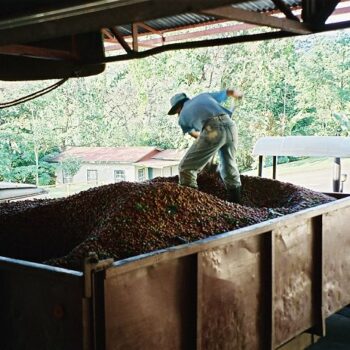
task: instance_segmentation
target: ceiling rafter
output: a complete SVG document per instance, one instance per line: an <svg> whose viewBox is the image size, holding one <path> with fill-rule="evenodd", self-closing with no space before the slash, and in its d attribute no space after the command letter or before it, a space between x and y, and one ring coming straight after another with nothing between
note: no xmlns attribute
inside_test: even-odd
<svg viewBox="0 0 350 350"><path fill-rule="evenodd" d="M25 44L29 38L38 40L47 36L54 38L58 37L67 30L70 35L76 31L86 32L103 24L99 29L102 30L106 42L115 43L114 47L122 47L131 58L136 58L158 52L159 47L169 43L182 41L201 36L214 34L218 31L230 31L227 29L217 28L181 33L181 29L186 28L186 18L189 17L187 28L231 21L239 22L236 26L241 30L254 26L266 26L270 28L277 28L287 35L293 35L308 34L324 30L324 21L331 14L336 12L335 6L342 1L336 0L301 0L296 1L302 11L303 24L298 18L295 11L297 7L288 5L284 0L271 0L274 4L274 10L268 11L262 0L258 4L257 9L250 4L251 0L182 0L166 3L162 0L92 0L87 3L63 8L58 6L54 9L34 13L34 8L32 13L10 19L3 17L0 21L0 47L8 42L15 42L21 38L21 45ZM205 14L196 23L192 23L191 13ZM167 25L163 18L175 15L173 25ZM233 6L243 3L248 3L245 10ZM140 47L151 48L158 50L145 53ZM154 19L155 28L146 23ZM212 41L204 41L196 45L202 46ZM244 36L242 42L253 40ZM189 43L181 43L185 49ZM12 47L11 51L21 50ZM171 35L177 31L177 35ZM43 29L38 33L39 28Z"/></svg>
<svg viewBox="0 0 350 350"><path fill-rule="evenodd" d="M284 31L293 33L298 34L310 34L313 32L303 24L286 18L280 18L257 12L249 11L231 7L232 6L227 6L213 9L201 11L200 12L204 14L226 19L238 21L248 23L280 29Z"/></svg>
<svg viewBox="0 0 350 350"><path fill-rule="evenodd" d="M16 45L10 45L0 46L0 54L12 55L17 56L23 56L43 58L59 60L75 60L79 58L75 55L69 51L47 48L38 47L26 45L20 45L14 44Z"/></svg>
<svg viewBox="0 0 350 350"><path fill-rule="evenodd" d="M131 53L132 51L132 50L128 44L123 37L115 27L110 28L111 31L117 40L123 48L127 53Z"/></svg>
<svg viewBox="0 0 350 350"><path fill-rule="evenodd" d="M169 43L178 42L182 40L195 39L199 37L206 36L228 33L236 32L237 31L250 29L256 27L250 24L240 23L241 24L236 24L223 27L215 28L211 28L199 31L179 34L175 34L161 38L157 38L147 39L139 41L139 45L151 47L156 47L165 44ZM106 51L116 51L121 49L120 45L111 45L106 47Z"/></svg>
<svg viewBox="0 0 350 350"><path fill-rule="evenodd" d="M293 14L293 13L290 7L287 6L283 1L284 0L272 0L275 5L288 19L293 20L300 22L299 18Z"/></svg>
<svg viewBox="0 0 350 350"><path fill-rule="evenodd" d="M137 25L154 34L162 36L163 34L163 32L155 29L155 28L152 27L143 22L138 22Z"/></svg>
<svg viewBox="0 0 350 350"><path fill-rule="evenodd" d="M114 40L115 42L115 38L111 33L109 29L104 28L103 30L102 28L102 32L105 37L105 38Z"/></svg>
<svg viewBox="0 0 350 350"><path fill-rule="evenodd" d="M148 33L139 33L139 46L151 48L170 43L192 39L191 40L201 37L226 33L230 33L250 29L256 27L256 25L242 22L237 24L232 24L222 27L218 27L204 28L203 24L197 24L180 27L175 30L168 29L163 31L163 34L171 34L160 38L150 38ZM333 15L340 16L350 13L350 6L346 6L344 7L340 7L334 10ZM106 51L117 51L123 48L119 45L106 45ZM204 29L191 32L191 31L184 33L177 33L176 30L191 29L193 28L202 28ZM228 23L226 19L217 19L211 22L211 24ZM301 8L298 7L293 8L293 12L298 11L295 15L300 17ZM125 40L133 40L129 35L124 35ZM106 42L114 43L117 41L113 40L105 39ZM271 14L276 14L281 13L278 11L272 11ZM350 4L350 0L345 0L342 2ZM142 36L144 40L140 40Z"/></svg>
<svg viewBox="0 0 350 350"><path fill-rule="evenodd" d="M171 51L181 49L190 49L207 47L228 45L238 43L255 41L275 39L296 36L301 34L282 31L275 31L273 32L245 35L223 38L194 41L177 43L156 47L146 51L136 52L132 52L131 54L111 56L107 57L103 60L103 63L107 63L132 59L138 59L168 51ZM343 21L345 22L334 23L325 25L319 32L343 29L350 27L350 21Z"/></svg>

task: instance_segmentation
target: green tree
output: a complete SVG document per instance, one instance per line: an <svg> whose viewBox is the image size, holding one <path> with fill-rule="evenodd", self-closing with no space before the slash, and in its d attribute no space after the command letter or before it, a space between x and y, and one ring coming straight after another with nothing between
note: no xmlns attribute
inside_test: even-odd
<svg viewBox="0 0 350 350"><path fill-rule="evenodd" d="M60 167L62 170L65 176L69 177L73 177L77 174L81 167L82 162L80 158L74 157L71 156L64 159L61 163Z"/></svg>

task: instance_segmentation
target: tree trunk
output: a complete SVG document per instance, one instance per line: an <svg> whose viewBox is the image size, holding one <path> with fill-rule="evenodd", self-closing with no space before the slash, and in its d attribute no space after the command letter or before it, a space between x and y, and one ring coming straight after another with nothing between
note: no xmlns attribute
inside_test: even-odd
<svg viewBox="0 0 350 350"><path fill-rule="evenodd" d="M36 146L34 146L35 165L35 174L36 186L39 186L39 152Z"/></svg>

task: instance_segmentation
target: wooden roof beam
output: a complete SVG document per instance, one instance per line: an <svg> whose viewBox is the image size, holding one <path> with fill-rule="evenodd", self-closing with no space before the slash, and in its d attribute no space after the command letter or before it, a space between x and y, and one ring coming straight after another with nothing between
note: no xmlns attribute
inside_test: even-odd
<svg viewBox="0 0 350 350"><path fill-rule="evenodd" d="M123 37L115 27L113 27L109 29L111 30L111 31L117 40L123 48L127 53L131 53L132 51L132 50L128 44L124 39Z"/></svg>
<svg viewBox="0 0 350 350"><path fill-rule="evenodd" d="M288 19L300 22L299 18L293 14L293 13L289 7L282 1L284 0L272 0L275 5Z"/></svg>
<svg viewBox="0 0 350 350"><path fill-rule="evenodd" d="M227 7L221 7L213 9L201 11L200 12L204 14L226 19L258 25L281 29L283 31L298 34L311 34L312 32L302 23L297 22L294 20L284 18L280 18L265 14L251 11L243 10L229 6Z"/></svg>
<svg viewBox="0 0 350 350"><path fill-rule="evenodd" d="M104 33L105 38L110 39L114 41L115 41L115 37L111 34L110 30L109 30L105 28L103 29L102 30L103 35Z"/></svg>
<svg viewBox="0 0 350 350"><path fill-rule="evenodd" d="M75 60L79 58L71 52L62 50L57 50L55 49L38 47L26 45L6 45L4 46L0 46L0 54L4 54L18 56L23 56L41 58L59 60Z"/></svg>
<svg viewBox="0 0 350 350"><path fill-rule="evenodd" d="M139 22L135 24L139 25L138 26L143 28L152 33L156 35L158 35L162 36L163 34L163 32L155 29L152 27L142 22Z"/></svg>

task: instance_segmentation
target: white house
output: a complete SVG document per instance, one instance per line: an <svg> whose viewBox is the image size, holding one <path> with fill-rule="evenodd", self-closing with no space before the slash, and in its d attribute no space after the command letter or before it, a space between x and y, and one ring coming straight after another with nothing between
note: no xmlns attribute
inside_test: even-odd
<svg viewBox="0 0 350 350"><path fill-rule="evenodd" d="M186 150L177 150L173 149L165 150L161 150L154 147L70 147L51 161L59 163L68 158L78 158L81 162L81 166L76 175L71 178L65 175L60 167L56 173L56 183L79 183L84 184L88 183L93 184L105 184L123 181L142 181L154 178L160 176L173 176L178 174L178 166Z"/></svg>

